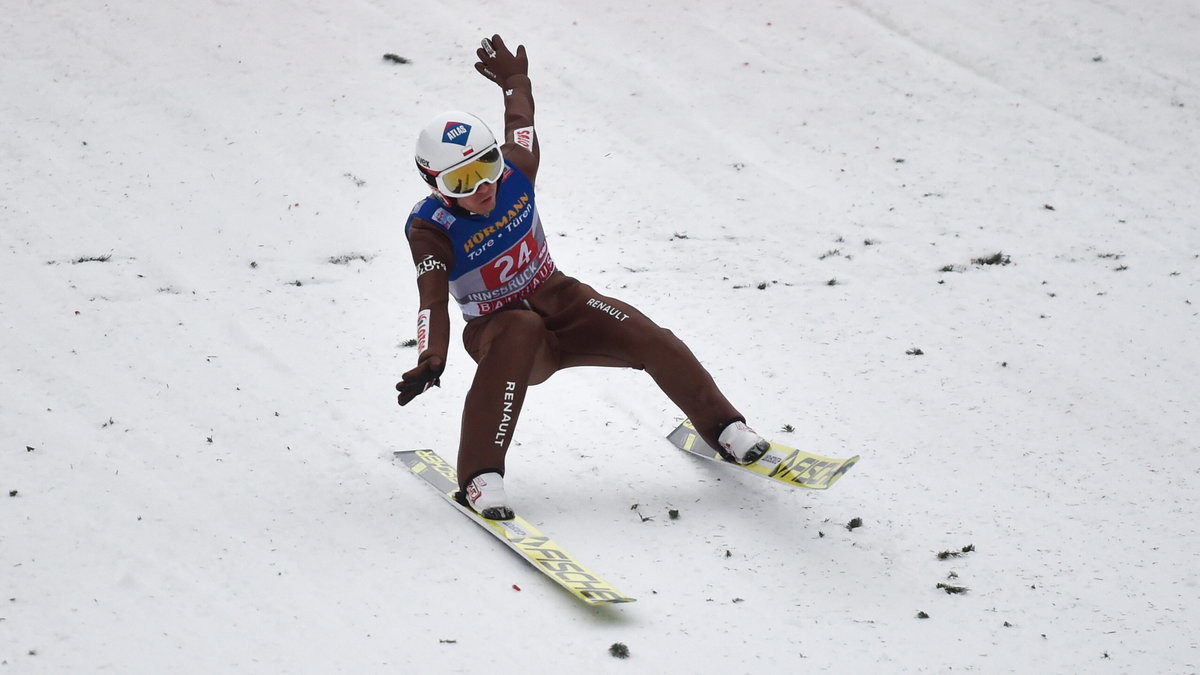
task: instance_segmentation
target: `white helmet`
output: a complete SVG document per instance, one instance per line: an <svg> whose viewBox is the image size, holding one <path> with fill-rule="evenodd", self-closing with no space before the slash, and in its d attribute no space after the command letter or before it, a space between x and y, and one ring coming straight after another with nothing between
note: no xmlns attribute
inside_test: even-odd
<svg viewBox="0 0 1200 675"><path fill-rule="evenodd" d="M473 194L481 184L498 180L503 172L504 164L496 138L484 122L472 114L459 111L449 111L436 116L424 126L417 139L415 160L420 173L425 181L449 197L464 197Z"/></svg>

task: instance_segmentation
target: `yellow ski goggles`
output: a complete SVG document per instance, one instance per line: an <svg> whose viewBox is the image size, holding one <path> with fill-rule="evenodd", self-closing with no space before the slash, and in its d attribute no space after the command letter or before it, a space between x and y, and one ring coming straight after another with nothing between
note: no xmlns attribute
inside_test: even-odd
<svg viewBox="0 0 1200 675"><path fill-rule="evenodd" d="M437 187L445 195L457 198L466 197L475 193L481 184L497 182L504 172L504 162L499 146L493 145L490 149L460 164L440 172L435 177Z"/></svg>

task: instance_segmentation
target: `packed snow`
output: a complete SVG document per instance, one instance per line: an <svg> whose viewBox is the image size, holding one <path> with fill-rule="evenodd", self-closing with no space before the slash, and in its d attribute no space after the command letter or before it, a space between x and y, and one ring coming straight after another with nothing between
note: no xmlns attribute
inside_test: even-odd
<svg viewBox="0 0 1200 675"><path fill-rule="evenodd" d="M1200 7L1186 0L712 2L665 1L632 9L622 2L197 2L10 0L0 29L0 673L515 673L546 669L594 673L1194 673L1200 670L1200 190ZM538 201L557 264L568 273L634 304L684 339L760 433L817 453L863 460L829 491L796 490L682 454L664 439L682 416L641 371L568 370L530 391L509 458L507 486L517 511L638 602L594 609L579 602L465 518L391 457L395 450L431 447L452 458L473 364L455 337L442 386L400 409L392 386L415 361L416 278L401 226L425 191L411 156L422 123L443 109L469 109L499 128L503 95L472 68L479 40L495 32L528 49L542 151Z"/></svg>

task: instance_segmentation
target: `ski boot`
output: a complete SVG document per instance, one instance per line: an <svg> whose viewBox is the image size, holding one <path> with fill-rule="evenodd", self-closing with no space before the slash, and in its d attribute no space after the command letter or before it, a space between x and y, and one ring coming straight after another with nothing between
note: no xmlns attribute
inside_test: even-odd
<svg viewBox="0 0 1200 675"><path fill-rule="evenodd" d="M508 501L503 484L503 478L498 472L486 472L476 476L469 481L464 491L458 493L459 500L485 518L493 520L508 520L515 517L513 510L508 505Z"/></svg>
<svg viewBox="0 0 1200 675"><path fill-rule="evenodd" d="M770 448L770 443L757 434L754 430L741 421L735 421L724 428L718 438L723 453L737 463L743 465L752 464L762 457Z"/></svg>

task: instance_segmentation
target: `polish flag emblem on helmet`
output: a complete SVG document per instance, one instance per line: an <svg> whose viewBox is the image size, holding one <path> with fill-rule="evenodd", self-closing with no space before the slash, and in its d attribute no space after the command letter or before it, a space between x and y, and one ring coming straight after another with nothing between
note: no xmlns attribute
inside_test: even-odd
<svg viewBox="0 0 1200 675"><path fill-rule="evenodd" d="M460 122L451 121L446 123L443 133L442 142L457 144L465 147L469 137L471 129L470 125Z"/></svg>

